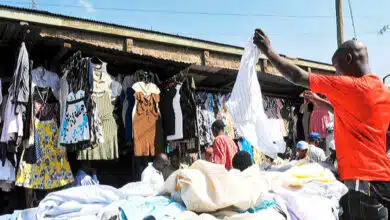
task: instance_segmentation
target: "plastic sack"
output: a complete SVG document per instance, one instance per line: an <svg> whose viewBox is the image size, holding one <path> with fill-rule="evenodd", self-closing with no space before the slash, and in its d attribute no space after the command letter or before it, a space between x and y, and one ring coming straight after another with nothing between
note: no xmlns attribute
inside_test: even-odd
<svg viewBox="0 0 390 220"><path fill-rule="evenodd" d="M188 210L196 212L213 212L230 207L234 207L240 210L246 210L255 206L262 201L263 195L270 190L271 186L268 182L266 177L262 173L257 165L250 167L242 172L228 172L223 165L210 163L206 161L198 160L187 169L180 170L171 175L165 183L165 190L172 195L176 192L180 192L180 196L185 205Z"/></svg>
<svg viewBox="0 0 390 220"><path fill-rule="evenodd" d="M253 44L251 39L245 48L243 55L241 59L240 67L232 93L230 98L226 105L229 112L233 119L236 128L239 135L245 137L252 146L258 147L261 152L272 158L276 158L277 153L284 153L286 144L283 139L283 136L274 122L268 119L264 111L262 96L260 85L257 77L256 66L261 54L258 48Z"/></svg>

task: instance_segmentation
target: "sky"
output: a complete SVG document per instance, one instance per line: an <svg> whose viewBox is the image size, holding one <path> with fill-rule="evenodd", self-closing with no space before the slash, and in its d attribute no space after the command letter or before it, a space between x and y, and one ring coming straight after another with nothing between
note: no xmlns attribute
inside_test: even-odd
<svg viewBox="0 0 390 220"><path fill-rule="evenodd" d="M239 46L244 46L253 33L255 28L262 28L269 36L273 47L280 53L289 56L329 63L337 46L335 8L334 0L247 0L243 1L233 0L100 0L35 0L37 9L78 17L91 19L180 35ZM356 37L368 46L371 67L374 74L383 77L390 73L390 67L385 58L390 50L390 30L382 35L378 34L379 30L390 22L390 0L350 0L356 29ZM344 40L352 39L354 35L348 4L348 0L343 0ZM21 7L32 7L29 0L0 0L0 3Z"/></svg>

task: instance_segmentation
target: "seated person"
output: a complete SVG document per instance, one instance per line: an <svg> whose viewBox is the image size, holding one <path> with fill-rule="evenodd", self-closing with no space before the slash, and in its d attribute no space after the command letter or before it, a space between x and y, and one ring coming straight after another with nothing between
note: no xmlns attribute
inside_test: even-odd
<svg viewBox="0 0 390 220"><path fill-rule="evenodd" d="M238 151L240 152L236 153L232 160L233 168L237 169L241 171L243 171L249 167L253 165L252 159L249 153L245 151Z"/></svg>
<svg viewBox="0 0 390 220"><path fill-rule="evenodd" d="M95 185L99 185L99 180L97 179L96 170L83 163L81 167L77 172L76 176L75 177L75 181L73 184L73 186L78 186Z"/></svg>
<svg viewBox="0 0 390 220"><path fill-rule="evenodd" d="M305 160L310 163L319 163L326 160L326 158L325 154L323 150L315 146L311 145L304 141L300 141L297 143L297 147L298 159L301 160Z"/></svg>
<svg viewBox="0 0 390 220"><path fill-rule="evenodd" d="M170 162L168 166L163 170L163 174L164 180L167 180L170 175L175 171L179 169L180 169L180 163L179 158L178 151L174 150L176 151L171 152L169 155Z"/></svg>
<svg viewBox="0 0 390 220"><path fill-rule="evenodd" d="M156 157L153 163L149 163L147 167L144 170L141 175L141 182L144 182L150 184L150 185L153 189L157 191L162 189L164 185L164 178L162 173L165 168L169 165L169 160L166 154L162 153L161 153L156 156Z"/></svg>

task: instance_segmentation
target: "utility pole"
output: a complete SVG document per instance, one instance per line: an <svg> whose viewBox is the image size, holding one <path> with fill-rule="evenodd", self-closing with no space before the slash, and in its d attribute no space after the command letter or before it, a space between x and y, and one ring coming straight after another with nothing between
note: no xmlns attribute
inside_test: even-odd
<svg viewBox="0 0 390 220"><path fill-rule="evenodd" d="M36 9L36 0L32 0L32 9Z"/></svg>
<svg viewBox="0 0 390 220"><path fill-rule="evenodd" d="M336 0L335 3L336 10L336 14L337 32L337 40L338 46L342 46L341 45L344 41L343 23L343 16L342 12L343 8L342 0Z"/></svg>

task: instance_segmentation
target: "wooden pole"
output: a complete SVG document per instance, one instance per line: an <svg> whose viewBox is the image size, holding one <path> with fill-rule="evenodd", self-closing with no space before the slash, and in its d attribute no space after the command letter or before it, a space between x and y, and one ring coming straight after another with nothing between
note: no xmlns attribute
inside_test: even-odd
<svg viewBox="0 0 390 220"><path fill-rule="evenodd" d="M342 0L336 0L335 6L336 8L336 14L337 32L337 40L338 46L342 46L341 45L344 41L343 23L343 17L342 10L343 3L342 5Z"/></svg>

